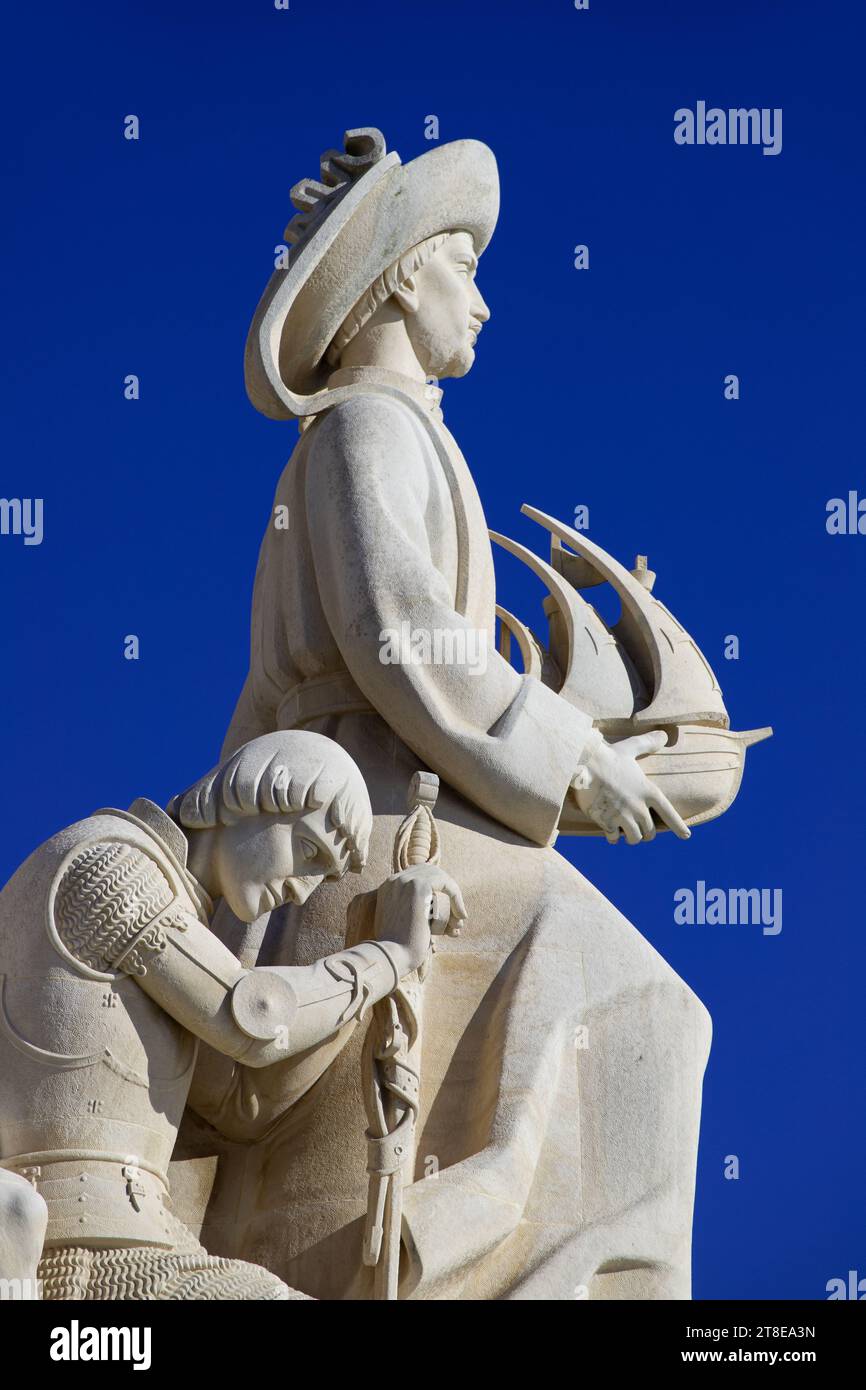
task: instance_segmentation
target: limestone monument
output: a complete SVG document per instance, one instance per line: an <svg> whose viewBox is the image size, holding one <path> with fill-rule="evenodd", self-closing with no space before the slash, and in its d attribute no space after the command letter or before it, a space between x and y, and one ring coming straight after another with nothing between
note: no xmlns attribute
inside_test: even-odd
<svg viewBox="0 0 866 1390"><path fill-rule="evenodd" d="M286 238L292 254L267 284L248 337L245 368L249 398L269 418L299 421L300 438L278 484L254 584L250 669L225 741L224 756L271 730L306 729L335 740L359 766L372 798L373 826L360 890L354 879L245 923L223 902L213 926L245 965L298 968L342 947L345 910L361 934L370 894L394 868L409 781L420 765L439 782L434 855L461 886L471 925L410 980L372 1045L357 1033L283 1117L240 1115L218 1135L189 1113L181 1137L186 1154L218 1153L222 1187L201 1220L221 1250L259 1265L316 1299L654 1299L690 1297L690 1244L702 1082L711 1024L702 1004L635 928L553 848L558 834L594 834L634 844L668 828L681 837L728 807L740 784L746 747L770 731L733 734L714 674L691 638L655 596L645 556L628 570L585 536L530 508L551 537L550 562L498 536L547 582L548 640L496 605L491 542L471 470L444 421L439 380L468 373L489 312L475 274L498 217L498 170L491 150L472 139L440 145L404 166L377 129L359 128L322 156L319 177L297 183ZM583 595L605 580L620 592L623 618L610 629ZM393 1065L377 1093L370 1076L391 1057ZM515 638L524 670L507 659Z"/></svg>
<svg viewBox="0 0 866 1390"><path fill-rule="evenodd" d="M432 920L452 929L465 913L456 884L428 862L389 876L371 904L375 935L305 967L245 970L208 928L215 897L247 922L288 901L299 904L364 863L372 816L365 784L349 755L327 738L304 731L274 733L252 741L171 802L167 812L142 797L127 812L103 809L62 831L33 852L0 895L0 1277L41 1282L46 1299L303 1299L265 1268L209 1254L172 1211L167 1169L186 1100L214 1126L237 1113L280 1118L301 1085L310 1086L368 1012L428 958ZM224 1064L199 1086L194 1077L200 1041Z"/></svg>
<svg viewBox="0 0 866 1390"><path fill-rule="evenodd" d="M289 255L268 283L248 335L245 378L252 403L269 418L299 421L300 436L278 485L254 583L250 666L217 767L163 809L142 798L125 811L104 809L47 839L0 892L0 1277L42 1282L46 1299L689 1299L695 1166L710 1020L702 1004L644 938L553 846L561 833L638 844L667 829L682 838L730 807L741 783L746 748L771 730L734 733L710 664L658 597L645 555L627 568L589 537L531 506L523 508L550 537L549 560L502 535L492 538L545 581L546 636L496 604L491 540L470 468L444 422L440 380L469 373L489 311L475 277L496 223L499 197L495 156L473 139L440 145L404 166L376 128L361 128L322 156L319 176L294 186ZM623 611L615 626L604 623L591 599L602 582L617 590Z"/></svg>

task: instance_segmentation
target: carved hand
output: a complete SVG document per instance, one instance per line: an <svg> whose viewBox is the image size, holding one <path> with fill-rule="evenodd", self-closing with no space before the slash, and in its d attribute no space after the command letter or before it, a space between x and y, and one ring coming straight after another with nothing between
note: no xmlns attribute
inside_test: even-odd
<svg viewBox="0 0 866 1390"><path fill-rule="evenodd" d="M616 743L609 743L601 737L591 742L583 757L582 764L571 784L570 794L583 814L590 817L605 833L610 843L616 843L621 833L630 845L653 839L656 832L652 811L681 838L688 839L691 832L664 794L647 778L637 763L639 757L667 745L667 736L662 730L628 738Z"/></svg>
<svg viewBox="0 0 866 1390"><path fill-rule="evenodd" d="M431 931L435 929L440 903L437 899L444 894L448 911L448 919L444 929L450 934L457 933L466 920L466 910L459 887L454 880L437 865L425 864L405 869L387 879L378 889L376 903L375 938L384 943L392 942L402 951L408 964L401 975L421 966L427 958L431 942Z"/></svg>

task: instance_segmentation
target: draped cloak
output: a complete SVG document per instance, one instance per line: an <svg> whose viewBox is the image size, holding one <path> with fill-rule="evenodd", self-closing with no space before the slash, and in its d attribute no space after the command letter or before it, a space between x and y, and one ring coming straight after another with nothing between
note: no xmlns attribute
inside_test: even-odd
<svg viewBox="0 0 866 1390"><path fill-rule="evenodd" d="M484 513L469 468L442 420L436 392L381 370L338 371L329 386L355 385L360 394L320 413L303 433L277 486L272 523L263 539L254 590L250 669L223 752L274 728L306 727L335 739L355 758L370 788L375 824L367 868L245 928L222 905L214 926L246 965L301 965L340 948L350 899L386 878L411 774L424 766L440 776L441 864L461 885L470 918L460 938L446 940L435 956L425 985L421 1101L415 1183L405 1191L400 1296L420 1299L689 1298L691 1225L702 1077L709 1046L709 1016L691 991L619 912L552 848L564 799L592 721L538 681L519 674L494 651L494 569ZM220 1179L202 1230L208 1248L263 1264L296 1288L319 1298L368 1298L373 1284L360 1256L366 1193L365 1117L360 1091L361 1028L310 1089L275 1074L266 1084L295 1102L280 1118L249 1086L219 1137L189 1113L183 1136L187 1153L220 1152ZM486 633L486 670L455 662L383 662L384 634L408 622L411 632L457 632Z"/></svg>

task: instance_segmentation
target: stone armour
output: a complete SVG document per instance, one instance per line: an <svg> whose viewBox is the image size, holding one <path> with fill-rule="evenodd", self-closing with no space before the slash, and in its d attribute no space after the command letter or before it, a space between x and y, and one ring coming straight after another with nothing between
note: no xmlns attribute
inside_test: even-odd
<svg viewBox="0 0 866 1390"><path fill-rule="evenodd" d="M0 894L0 1165L30 1182L47 1204L47 1230L39 1272L46 1299L115 1298L283 1299L291 1295L282 1281L251 1264L211 1257L172 1213L167 1173L177 1128L187 1098L198 1051L197 1039L144 993L138 981L148 970L148 960L165 950L167 932L208 922L209 903L186 868L186 841L180 829L157 807L142 799L128 812L105 810L60 832L33 853Z"/></svg>
<svg viewBox="0 0 866 1390"><path fill-rule="evenodd" d="M189 1248L179 1252L168 1252L145 1248L93 1250L83 1247L65 1247L47 1253L39 1264L38 1273L45 1301L102 1301L127 1300L150 1301L281 1301L306 1299L306 1295L290 1289L280 1280L260 1267L235 1260L211 1256L193 1239Z"/></svg>

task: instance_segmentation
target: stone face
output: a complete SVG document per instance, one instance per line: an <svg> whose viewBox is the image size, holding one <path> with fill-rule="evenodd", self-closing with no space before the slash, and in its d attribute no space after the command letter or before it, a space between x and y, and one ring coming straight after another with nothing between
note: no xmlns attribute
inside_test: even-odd
<svg viewBox="0 0 866 1390"><path fill-rule="evenodd" d="M475 279L499 209L495 157L475 140L440 146L404 167L377 130L359 129L321 159L320 178L295 185L290 261L268 284L249 332L245 370L251 401L267 415L301 420L301 436L276 490L272 524L263 538L253 604L251 665L218 765L163 810L144 799L71 825L36 850L0 894L0 1274L40 1275L48 1298L688 1299L696 1151L711 1020L699 1000L641 936L553 847L561 832L640 842L666 827L681 837L730 806L741 780L745 747L769 731L732 734L718 684L693 640L654 598L645 556L630 572L598 546L542 513L530 512L553 536L550 563L498 536L549 584L547 646L515 616L497 608L490 536L470 468L445 424L437 380L468 373L490 312ZM591 587L606 578L620 590L624 618L610 630L591 609ZM505 658L512 637L522 651L522 673Z"/></svg>
<svg viewBox="0 0 866 1390"><path fill-rule="evenodd" d="M272 527L263 538L253 604L252 663L226 739L225 752L269 729L303 727L328 735L354 756L370 790L375 822L362 886L374 887L391 864L405 786L419 760L442 780L436 809L439 861L460 883L468 910L468 929L436 955L423 983L423 1028L412 1055L421 1082L413 1183L403 1174L401 1298L685 1298L690 1291L690 1242L701 1084L711 1034L706 1010L636 930L552 848L558 833L601 834L635 843L667 825L678 834L725 809L737 792L748 735L732 735L716 681L688 634L650 598L651 575L618 570L637 631L600 632L603 660L593 665L577 642L578 589L600 580L583 553L554 537L550 647L543 651L513 615L498 616L521 645L526 670L520 675L495 648L495 581L485 514L467 463L444 422L437 380L469 371L489 312L474 277L499 204L492 155L470 141L442 147L407 166L398 212L386 193L401 180L378 138L375 158L334 203L322 188L287 269L272 279L250 330L246 363L250 399L266 415L300 417L302 435L277 487L274 506L292 519L291 536ZM394 1297L358 1256L370 1239L358 1038L280 1124L243 1152L220 1147L226 1186L242 1194L242 1225L213 1203L211 1215L227 1250L258 1260L319 1298ZM339 910L323 894L247 927L222 908L214 926L244 961L289 965L338 944L343 903L352 913L352 884L336 885ZM189 1117L185 1140L200 1151L209 1138ZM358 294L352 309L342 287L348 273ZM596 546L595 566L617 566Z"/></svg>
<svg viewBox="0 0 866 1390"><path fill-rule="evenodd" d="M255 740L173 800L170 815L143 798L127 811L104 810L63 830L35 851L0 893L0 1278L33 1278L38 1272L47 1299L127 1298L280 1299L300 1296L262 1267L209 1254L172 1211L167 1172L187 1097L202 1116L231 1133L251 1114L273 1123L295 1099L295 1058L309 1086L352 1034L363 1012L391 994L428 956L432 920L446 927L461 898L454 881L433 865L390 875L375 896L375 940L363 939L306 967L246 970L208 928L216 897L251 919L262 907L297 902L365 862L371 820L368 794L355 764L335 743L310 733L281 732ZM187 1164L186 1207L195 1219L211 1188L200 1165ZM221 1065L190 1091L200 1042Z"/></svg>

